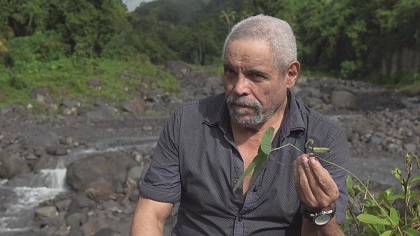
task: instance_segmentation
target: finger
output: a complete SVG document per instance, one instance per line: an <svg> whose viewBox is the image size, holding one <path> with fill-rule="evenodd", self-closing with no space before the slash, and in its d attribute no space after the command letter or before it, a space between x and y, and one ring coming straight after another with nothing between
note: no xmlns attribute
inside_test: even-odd
<svg viewBox="0 0 420 236"><path fill-rule="evenodd" d="M294 164L295 184L295 188L297 192L299 198L302 203L306 205L312 205L316 200L312 192L305 169L309 167L307 161L308 163L308 159L306 154L300 156L295 160ZM306 165L307 167L304 166Z"/></svg>
<svg viewBox="0 0 420 236"><path fill-rule="evenodd" d="M304 175L308 184L309 190L306 191L305 194L309 194L310 198L311 197L308 201L308 207L311 207L316 208L320 206L319 201L325 199L326 195L319 187L318 179L316 177L311 165L309 164L313 161L317 161L314 155L308 155L306 162L305 159L302 164L303 167Z"/></svg>
<svg viewBox="0 0 420 236"><path fill-rule="evenodd" d="M308 163L310 167L313 178L314 176L314 181L316 181L316 185L310 185L318 188L316 189L318 190L313 189L314 194L317 199L324 199L324 197L326 197L334 199L338 198L338 189L336 184L329 173L320 163L317 159L312 159L308 161Z"/></svg>

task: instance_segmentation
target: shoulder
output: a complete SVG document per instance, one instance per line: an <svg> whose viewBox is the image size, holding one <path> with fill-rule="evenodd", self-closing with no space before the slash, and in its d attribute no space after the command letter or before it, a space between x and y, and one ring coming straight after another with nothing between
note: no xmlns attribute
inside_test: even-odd
<svg viewBox="0 0 420 236"><path fill-rule="evenodd" d="M325 126L330 128L331 129L343 130L343 127L335 121L326 115L319 112L309 107L299 98L295 98L295 101L298 106L302 116L306 118L308 123L315 126Z"/></svg>
<svg viewBox="0 0 420 236"><path fill-rule="evenodd" d="M346 139L346 132L344 128L338 123L327 116L307 106L301 99L297 98L293 98L292 101L295 106L294 111L295 115L291 119L298 124L306 130L306 137L313 139L319 144L327 142L334 142L332 141L343 143Z"/></svg>
<svg viewBox="0 0 420 236"><path fill-rule="evenodd" d="M179 106L175 111L175 116L181 117L188 120L192 119L209 120L215 120L219 119L219 116L222 112L224 108L225 104L225 97L224 93L219 93L221 94L213 95L208 97L193 101L185 103Z"/></svg>

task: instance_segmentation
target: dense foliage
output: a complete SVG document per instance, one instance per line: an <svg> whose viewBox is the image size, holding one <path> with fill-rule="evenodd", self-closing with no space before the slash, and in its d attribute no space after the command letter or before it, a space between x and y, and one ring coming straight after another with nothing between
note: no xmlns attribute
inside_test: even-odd
<svg viewBox="0 0 420 236"><path fill-rule="evenodd" d="M134 27L144 33L156 36L154 40L148 38L143 40L153 42L151 48L156 49L151 57L154 62L160 63L170 58L180 58L191 63L213 63L218 61L221 47L228 30L233 24L247 16L261 13L278 17L287 21L291 24L296 34L299 46L299 57L305 68L314 71L327 73L347 79L357 79L369 77L379 82L397 83L404 82L410 83L419 78L420 59L414 59L420 55L419 27L420 17L420 0L343 0L339 1L323 0L304 0L298 1L260 0L194 1L195 5L190 1L158 0L152 3L145 4L135 11L145 25L149 25L151 31L144 31L145 27ZM409 60L407 54L413 55ZM184 3L189 3L178 9ZM405 73L411 76L401 76Z"/></svg>
<svg viewBox="0 0 420 236"><path fill-rule="evenodd" d="M82 58L97 60L109 59L119 61L132 61L139 57L148 57L153 64L162 64L169 60L178 59L197 65L220 64L220 54L224 39L231 27L237 22L247 16L263 13L284 19L292 25L297 37L299 49L299 58L306 72L327 74L347 79L360 79L383 83L420 85L420 44L419 40L420 30L420 0L342 0L338 1L324 0L305 0L297 1L275 0L159 0L141 4L134 12L127 12L122 0L1 0L0 5L0 81L2 90L15 89L22 89L27 82L21 81L34 73L27 68L37 68L43 63L49 63L59 60L76 61Z"/></svg>

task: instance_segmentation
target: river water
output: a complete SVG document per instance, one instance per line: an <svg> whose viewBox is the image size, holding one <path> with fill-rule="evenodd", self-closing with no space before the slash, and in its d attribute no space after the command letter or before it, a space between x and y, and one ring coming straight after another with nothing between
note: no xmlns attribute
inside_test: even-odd
<svg viewBox="0 0 420 236"><path fill-rule="evenodd" d="M0 183L1 205L3 211L0 211L0 235L12 235L15 233L25 231L30 229L34 214L34 208L38 206L40 203L53 198L59 194L68 191L65 182L66 169L60 168L55 169L46 169L42 170L38 173L30 174L25 177L30 178L30 180L26 186L8 186L7 180Z"/></svg>
<svg viewBox="0 0 420 236"><path fill-rule="evenodd" d="M66 166L70 163L96 154L111 153L118 152L122 150L129 150L133 148L140 150L155 146L158 138L157 136L151 136L139 138L117 138L113 137L97 141L89 149L81 148L77 148L71 151L68 155L60 157L56 169L45 169L35 173L25 174L9 181L0 179L0 236L15 236L31 229L34 217L35 210L41 203L54 198L59 194L65 193L70 190L65 181L66 175Z"/></svg>

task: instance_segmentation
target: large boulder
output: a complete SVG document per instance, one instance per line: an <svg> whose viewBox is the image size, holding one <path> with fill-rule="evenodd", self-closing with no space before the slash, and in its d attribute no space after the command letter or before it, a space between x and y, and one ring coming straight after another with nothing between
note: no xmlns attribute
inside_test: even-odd
<svg viewBox="0 0 420 236"><path fill-rule="evenodd" d="M135 98L134 99L123 101L121 104L122 109L131 113L137 114L145 112L147 108L145 103L143 99Z"/></svg>
<svg viewBox="0 0 420 236"><path fill-rule="evenodd" d="M192 70L190 66L186 63L182 61L176 60L174 61L167 61L165 65L165 69L175 76L176 78L180 79L184 78L190 74Z"/></svg>
<svg viewBox="0 0 420 236"><path fill-rule="evenodd" d="M97 155L93 155L77 161L75 161L68 166L66 174L66 181L69 186L78 191L84 192L95 201L101 201L105 200L109 197L116 191L117 187L122 186L126 182L128 170L134 166L138 165L136 161L129 157L113 153L115 154Z"/></svg>
<svg viewBox="0 0 420 236"><path fill-rule="evenodd" d="M356 100L357 96L351 92L350 91L342 90L335 90L337 91L332 91L331 94L330 101L333 106L340 109L355 109L357 105L356 102Z"/></svg>
<svg viewBox="0 0 420 236"><path fill-rule="evenodd" d="M10 179L15 176L27 173L29 173L31 170L25 159L18 154L11 154L7 152L1 150L0 155L0 179Z"/></svg>

